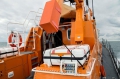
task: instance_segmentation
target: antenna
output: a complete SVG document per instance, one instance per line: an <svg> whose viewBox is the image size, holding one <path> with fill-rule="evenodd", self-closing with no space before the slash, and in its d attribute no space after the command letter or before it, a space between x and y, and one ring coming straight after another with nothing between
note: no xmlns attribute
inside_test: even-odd
<svg viewBox="0 0 120 79"><path fill-rule="evenodd" d="M86 4L88 7L89 9L89 4L88 0L86 0Z"/></svg>
<svg viewBox="0 0 120 79"><path fill-rule="evenodd" d="M92 1L92 7L93 15L93 19L95 19L94 13L94 9L93 0Z"/></svg>

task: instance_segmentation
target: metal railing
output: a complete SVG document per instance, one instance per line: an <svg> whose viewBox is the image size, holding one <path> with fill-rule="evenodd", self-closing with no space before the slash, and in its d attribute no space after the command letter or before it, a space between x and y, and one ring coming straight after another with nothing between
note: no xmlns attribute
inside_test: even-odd
<svg viewBox="0 0 120 79"><path fill-rule="evenodd" d="M108 40L102 39L102 45L106 48L107 48L110 53L110 55L113 59L113 64L114 62L115 67L117 70L117 71L119 74L120 76L120 62L117 57L116 57L112 47L111 46L110 42L106 41Z"/></svg>
<svg viewBox="0 0 120 79"><path fill-rule="evenodd" d="M23 40L22 45L24 43L25 43L26 37L25 39L25 34L27 30L26 29L28 28L28 24L29 24L31 20L33 20L34 24L35 22L35 27L37 25L36 21L36 18L39 17L40 18L42 16L38 16L38 14L42 14L43 13L39 13L39 11L40 9L43 10L42 8L39 8L37 12L35 11L30 11L26 17L24 22L22 23L13 22L9 22L7 25L7 38L9 33L10 33L9 30L9 25L11 24L22 25L23 27L23 31L20 33L23 33L24 37L24 41ZM35 13L36 14L34 18L35 19L31 19L28 21L27 26L25 26L25 22L26 23L28 18L30 14L31 13ZM34 30L33 28L33 38L36 34L37 35ZM34 40L34 45L33 49L35 49L35 37ZM8 41L7 39L7 48L10 43ZM21 32L17 31L15 32L19 33ZM39 20L37 20L37 21L41 21ZM40 26L40 28L41 28L41 27ZM12 29L12 31L13 31L13 30ZM15 30L14 29L14 31L15 31ZM34 35L34 33L35 33L35 34ZM25 44L24 44L24 45L25 45Z"/></svg>

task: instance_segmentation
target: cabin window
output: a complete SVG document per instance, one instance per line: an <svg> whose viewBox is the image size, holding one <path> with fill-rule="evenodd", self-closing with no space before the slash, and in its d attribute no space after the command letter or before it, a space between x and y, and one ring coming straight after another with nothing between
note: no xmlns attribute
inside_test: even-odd
<svg viewBox="0 0 120 79"><path fill-rule="evenodd" d="M67 31L67 36L68 40L70 40L71 30L71 29L70 27Z"/></svg>

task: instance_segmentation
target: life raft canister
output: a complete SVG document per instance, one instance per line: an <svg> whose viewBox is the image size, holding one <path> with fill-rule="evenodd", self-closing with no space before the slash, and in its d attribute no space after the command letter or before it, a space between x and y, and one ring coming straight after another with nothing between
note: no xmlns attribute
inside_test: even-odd
<svg viewBox="0 0 120 79"><path fill-rule="evenodd" d="M16 35L15 35L12 33L11 33L8 38L8 44L9 42L11 47L16 47L15 43L14 45L15 42L16 43L15 39L14 40L14 42L13 42L12 38L14 37L14 38L17 38ZM21 46L22 42L22 37L19 33L18 36L19 34L19 46Z"/></svg>

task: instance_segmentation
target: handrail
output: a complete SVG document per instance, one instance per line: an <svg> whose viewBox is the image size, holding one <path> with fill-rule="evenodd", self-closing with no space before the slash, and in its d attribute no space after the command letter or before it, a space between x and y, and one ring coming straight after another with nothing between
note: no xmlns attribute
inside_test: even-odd
<svg viewBox="0 0 120 79"><path fill-rule="evenodd" d="M35 19L37 15L37 13L42 14L38 12L40 9L44 10L41 8L39 8L37 12L35 11L30 11L27 15L25 21L23 23L11 22L8 23L7 26L10 24L17 24L21 25L25 24L26 21L29 15L29 14L33 12L34 13L36 13Z"/></svg>
<svg viewBox="0 0 120 79"><path fill-rule="evenodd" d="M38 17L36 12L36 15L34 19L35 19L34 21L35 23L36 17ZM42 8L39 8L37 12L39 12L40 9L43 10ZM40 14L42 14L41 12ZM41 17L41 16L40 15L40 17Z"/></svg>
<svg viewBox="0 0 120 79"><path fill-rule="evenodd" d="M119 63L119 61L114 55L113 48L112 50L111 46L109 42L107 42L107 40L102 39L102 43L105 48L109 51L110 55L110 56L112 59L112 61L114 65L116 71L120 79L120 68L119 70L120 66L120 65L116 63ZM116 58L116 59L115 60L115 58ZM119 67L118 68L118 66L119 66Z"/></svg>
<svg viewBox="0 0 120 79"><path fill-rule="evenodd" d="M22 23L13 22L9 22L7 25L7 31L8 29L8 25L11 24L15 24L24 25L28 17L31 12L32 12L36 13L37 16L37 13L42 14L41 13L33 11L30 11L27 16L24 22ZM24 26L22 27L26 28ZM36 17L36 16L35 15L35 17ZM35 20L35 19L34 18L34 20Z"/></svg>
<svg viewBox="0 0 120 79"><path fill-rule="evenodd" d="M34 32L35 34L35 29L33 27L33 37L34 45L33 49L35 49L35 36Z"/></svg>
<svg viewBox="0 0 120 79"><path fill-rule="evenodd" d="M24 25L30 13L36 13L37 16L37 13L41 14L41 13L34 11L30 11L27 16L24 22L23 23L11 22L10 22L7 24L7 28L9 24L15 24Z"/></svg>
<svg viewBox="0 0 120 79"><path fill-rule="evenodd" d="M42 16L37 16L36 14L35 19L36 21L36 17L40 17ZM41 14L42 14L42 13L41 12Z"/></svg>
<svg viewBox="0 0 120 79"><path fill-rule="evenodd" d="M26 23L27 19L31 12L32 14L33 12L36 13L36 15L34 19L33 19L35 24L36 24L35 19L36 21L36 17L39 17L37 15L38 13L41 14L43 14L38 12L40 10L40 9L44 10L41 8L39 8L37 12L34 11L30 11L26 17L24 22L22 23L13 22L9 22L7 25L7 38L8 36L8 25L11 24L17 24L22 25L24 26L22 27L26 29L23 29L23 34L24 32L25 33L27 27L25 28L24 24ZM8 45L8 39L7 41L7 47ZM24 34L24 38L25 38L25 34ZM29 22L27 25L28 27ZM23 40L25 41L25 39Z"/></svg>
<svg viewBox="0 0 120 79"><path fill-rule="evenodd" d="M33 20L36 25L37 25L35 21L35 19L30 19L28 22L26 27L25 30L26 31L27 26L28 28L28 24L31 23L29 22Z"/></svg>
<svg viewBox="0 0 120 79"><path fill-rule="evenodd" d="M33 37L34 45L33 49L35 49L36 45L35 47L35 33L40 39L41 36L36 33L34 27L33 29Z"/></svg>
<svg viewBox="0 0 120 79"><path fill-rule="evenodd" d="M99 31L96 27L95 29L97 34L96 35L97 39L96 43L97 42L98 53L100 53L99 44Z"/></svg>
<svg viewBox="0 0 120 79"><path fill-rule="evenodd" d="M41 36L36 33L35 33L40 39Z"/></svg>
<svg viewBox="0 0 120 79"><path fill-rule="evenodd" d="M4 60L2 60L1 62L0 60L0 64L4 63Z"/></svg>
<svg viewBox="0 0 120 79"><path fill-rule="evenodd" d="M110 55L112 59L112 61L117 73L118 73L119 79L120 77L118 70L117 71L118 67L117 66L116 67L117 63L114 58L112 54L111 53L110 51ZM115 62L114 63L114 61L115 61Z"/></svg>
<svg viewBox="0 0 120 79"><path fill-rule="evenodd" d="M87 76L87 77L91 75L94 68L94 67L96 60L95 58L92 58L93 60L92 66L90 72L85 74L75 74L77 75L73 74L66 74L58 72L54 72L50 71L52 72L49 71L37 70L34 68L31 70L34 72L43 73L54 74L65 75L78 76Z"/></svg>
<svg viewBox="0 0 120 79"><path fill-rule="evenodd" d="M33 13L31 12L38 14L36 13L42 14L40 13L37 11L38 12L34 11L30 11L27 16L24 22L23 21L23 25L26 21L30 13ZM38 11L40 9L39 7Z"/></svg>
<svg viewBox="0 0 120 79"><path fill-rule="evenodd" d="M20 54L19 43L20 39L19 41L20 36L19 38L19 33L17 31L17 37L18 35L17 40L18 44L17 42L18 52L20 56Z"/></svg>

